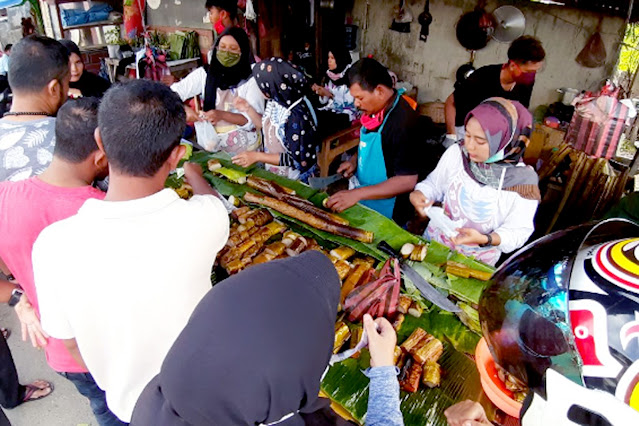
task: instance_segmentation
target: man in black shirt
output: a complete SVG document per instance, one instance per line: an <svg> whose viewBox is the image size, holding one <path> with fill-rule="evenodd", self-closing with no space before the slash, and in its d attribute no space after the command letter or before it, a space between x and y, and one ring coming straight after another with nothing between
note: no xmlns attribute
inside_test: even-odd
<svg viewBox="0 0 639 426"><path fill-rule="evenodd" d="M542 67L545 56L545 52L539 40L531 36L522 36L512 42L508 50L508 62L504 64L489 65L480 68L470 75L446 100L445 111L447 134L446 138L452 141L462 139L464 132L463 128L465 117L469 112L483 101L491 97L500 97L521 102L525 107L529 107L536 72Z"/></svg>
<svg viewBox="0 0 639 426"><path fill-rule="evenodd" d="M356 176L355 188L334 194L328 201L328 206L334 210L340 212L360 202L403 225L410 219L413 211L407 196L417 184L418 176L423 176L432 170L438 159L432 161L424 155L426 149L424 132L420 131L418 113L414 111L400 93L392 88L392 81L385 67L373 59L365 58L354 64L349 71L350 92L355 100L355 104L363 113L359 148L358 153L349 160L341 164L337 171L347 177Z"/></svg>

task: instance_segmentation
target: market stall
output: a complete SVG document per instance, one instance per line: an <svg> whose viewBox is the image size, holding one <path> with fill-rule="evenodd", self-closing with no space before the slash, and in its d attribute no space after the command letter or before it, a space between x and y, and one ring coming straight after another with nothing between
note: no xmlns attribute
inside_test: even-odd
<svg viewBox="0 0 639 426"><path fill-rule="evenodd" d="M320 250L331 258L342 281L341 309L336 320L335 353L355 348L362 335L361 317L365 313L388 317L398 332L397 364L400 369L401 407L406 425L445 425L444 409L465 398L481 401L492 418L502 423L508 419L493 406L483 393L479 374L473 358L480 338L480 332L477 309L480 296L494 269L436 243L429 243L399 227L394 222L359 204L339 215L322 208L327 195L300 183L277 176L259 168L243 169L233 165L226 154L198 152L189 160L201 165L205 171L204 177L236 207L231 213L232 223L229 242L218 258L218 267L213 276L214 282L257 264L284 257L294 256L306 250ZM363 424L368 403L368 379L361 373L371 362L366 348L351 357L333 364L322 383L322 392L333 401L338 412ZM428 299L403 271L409 266L451 302L455 313L441 309ZM190 188L174 174L166 184L183 196L190 197ZM389 255L384 243L388 244L401 260Z"/></svg>

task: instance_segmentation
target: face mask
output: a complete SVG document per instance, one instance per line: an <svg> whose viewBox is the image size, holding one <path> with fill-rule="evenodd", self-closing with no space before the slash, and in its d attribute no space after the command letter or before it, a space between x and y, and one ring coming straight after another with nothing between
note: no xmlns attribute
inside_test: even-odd
<svg viewBox="0 0 639 426"><path fill-rule="evenodd" d="M384 111L382 111L375 115L368 115L364 114L360 119L361 124L368 130L371 131L379 127L383 123L384 117Z"/></svg>
<svg viewBox="0 0 639 426"><path fill-rule="evenodd" d="M225 67L232 67L238 64L241 58L241 54L239 53L218 50L216 53L216 57L220 64Z"/></svg>
<svg viewBox="0 0 639 426"><path fill-rule="evenodd" d="M518 76L514 77L514 79L517 84L526 85L531 85L535 82L536 72L532 71L534 72L523 72Z"/></svg>
<svg viewBox="0 0 639 426"><path fill-rule="evenodd" d="M226 29L221 19L220 19L215 23L214 28L215 32L219 35Z"/></svg>

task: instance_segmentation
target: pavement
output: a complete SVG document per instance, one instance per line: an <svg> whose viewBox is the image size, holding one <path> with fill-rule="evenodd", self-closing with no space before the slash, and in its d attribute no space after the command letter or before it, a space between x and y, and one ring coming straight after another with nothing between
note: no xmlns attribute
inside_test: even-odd
<svg viewBox="0 0 639 426"><path fill-rule="evenodd" d="M78 393L73 384L53 371L46 362L43 350L34 349L30 342L22 342L19 322L12 308L5 304L0 304L0 326L11 329L12 333L8 340L14 361L16 365L20 382L26 384L38 379L42 379L53 383L54 391L48 396L40 400L25 403L11 410L4 410L12 425L19 426L97 426L97 422L90 409L88 400Z"/></svg>

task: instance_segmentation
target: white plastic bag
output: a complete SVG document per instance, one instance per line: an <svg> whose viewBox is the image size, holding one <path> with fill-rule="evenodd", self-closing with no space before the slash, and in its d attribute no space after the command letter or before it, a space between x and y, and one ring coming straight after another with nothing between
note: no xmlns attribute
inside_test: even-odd
<svg viewBox="0 0 639 426"><path fill-rule="evenodd" d="M206 121L198 121L194 123L198 145L210 152L214 152L218 150L219 138L217 133L214 127L210 122Z"/></svg>
<svg viewBox="0 0 639 426"><path fill-rule="evenodd" d="M446 215L445 211L440 207L435 207L431 206L427 208L426 207L425 212L430 219L430 224L434 227L440 229L448 238L452 238L458 235L457 229L462 227L464 224L464 219L459 219L454 221Z"/></svg>

